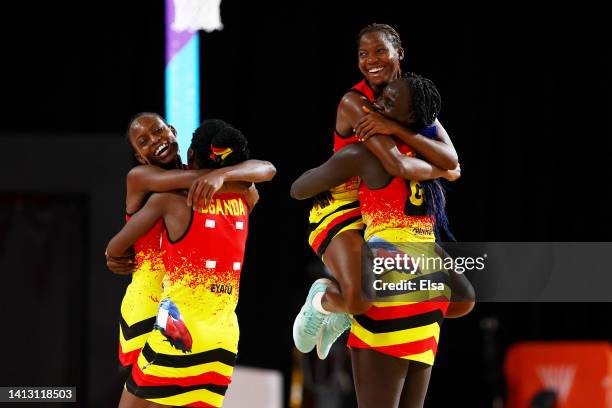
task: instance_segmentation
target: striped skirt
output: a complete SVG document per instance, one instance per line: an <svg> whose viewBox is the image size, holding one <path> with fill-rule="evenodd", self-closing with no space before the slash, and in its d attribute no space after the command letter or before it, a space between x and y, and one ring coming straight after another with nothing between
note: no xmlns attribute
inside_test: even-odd
<svg viewBox="0 0 612 408"><path fill-rule="evenodd" d="M340 233L347 230L362 230L364 227L358 200L348 200L332 199L331 203L324 207L316 205L311 209L309 217L309 235L308 242L318 256L322 257L327 247L333 238Z"/></svg>
<svg viewBox="0 0 612 408"><path fill-rule="evenodd" d="M387 270L375 279L376 298L365 314L353 316L348 345L353 348L367 348L402 359L411 360L433 365L437 350L441 326L450 298L450 291L447 271L434 268L420 267L413 274L404 270ZM412 259L425 256L436 257L432 244L400 243L386 243L380 252L373 248L374 256L393 257L407 255ZM367 242L372 248L372 242L382 242L377 236Z"/></svg>

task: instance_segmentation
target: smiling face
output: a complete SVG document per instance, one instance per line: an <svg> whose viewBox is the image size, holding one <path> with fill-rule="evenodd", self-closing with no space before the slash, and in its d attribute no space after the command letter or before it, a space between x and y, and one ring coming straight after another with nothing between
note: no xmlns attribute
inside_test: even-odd
<svg viewBox="0 0 612 408"><path fill-rule="evenodd" d="M412 107L412 100L409 87L406 81L401 79L396 79L391 82L384 88L382 93L373 104L376 110L385 116L405 126L409 127L414 124L414 115Z"/></svg>
<svg viewBox="0 0 612 408"><path fill-rule="evenodd" d="M134 120L129 129L129 140L134 149L136 158L140 163L156 165L162 167L167 167L175 163L178 152L178 144L176 138L176 132L174 128L166 124L159 116L153 115L143 115Z"/></svg>
<svg viewBox="0 0 612 408"><path fill-rule="evenodd" d="M368 82L374 89L377 92L394 79L398 78L401 72L400 67L400 62L403 58L404 52L401 47L397 48L393 45L385 33L380 31L365 32L359 39L358 61L359 69Z"/></svg>

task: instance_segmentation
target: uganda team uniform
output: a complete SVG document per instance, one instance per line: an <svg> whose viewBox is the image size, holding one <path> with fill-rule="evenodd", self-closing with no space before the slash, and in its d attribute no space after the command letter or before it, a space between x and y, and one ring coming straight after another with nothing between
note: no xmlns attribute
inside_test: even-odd
<svg viewBox="0 0 612 408"><path fill-rule="evenodd" d="M327 206L315 204L309 214L309 243L318 256L322 257L327 247L333 238L340 233L347 230L362 230L364 226L361 216L357 194L359 183L359 177L353 177L342 184L331 189L332 198ZM359 142L356 134L344 137L334 130L334 154L349 144ZM351 91L361 94L371 103L375 100L375 93L364 79L356 85L352 87Z"/></svg>
<svg viewBox="0 0 612 408"><path fill-rule="evenodd" d="M433 365L437 349L441 325L450 297L447 272L443 268L437 269L435 265L423 263L416 274L398 270L389 270L382 280L395 283L412 281L416 290L407 291L389 290L377 291L377 297L365 314L353 317L348 343L349 347L370 349L399 358L418 361ZM359 198L364 222L366 226L365 239L373 250L374 256L392 258L398 254L402 255L406 254L412 259L419 257L437 258L435 251L434 218L425 214L424 207L424 197L420 183L393 177L387 185L379 189L369 189L363 182L359 188Z"/></svg>
<svg viewBox="0 0 612 408"><path fill-rule="evenodd" d="M310 212L309 243L316 253L321 257L333 238L342 231L353 229L361 230L365 226L365 238L369 245L378 249L378 256L391 256L398 253L416 256L421 253L432 258L436 256L433 251L435 218L425 215L424 194L420 183L394 177L386 187L372 191L355 177L331 190L332 202L326 206L314 205ZM449 285L444 284L444 290L420 290L409 293L390 292L379 302L373 302L365 314L353 316L348 344L351 348L367 348L403 359L419 361L433 365L437 348L441 323L447 308L450 295ZM415 275L408 275L394 271L385 277L385 281L396 281L405 280L447 282L447 274L443 271L435 271L425 268ZM356 135L344 138L336 131L334 135L334 153L348 145L359 141ZM361 94L371 102L375 100L374 92L366 81L362 81L350 89ZM407 145L396 139L398 150L403 154L414 156L415 152ZM423 130L429 132L435 131L433 127Z"/></svg>
<svg viewBox="0 0 612 408"><path fill-rule="evenodd" d="M190 224L183 236L172 242L165 233L162 240L163 257L166 268L163 290L154 329L150 334L126 384L128 391L141 398L164 405L202 407L221 407L231 378L236 359L239 334L239 329L235 310L238 300L239 282L248 230L248 207L242 195L231 193L215 194L213 202L209 207L200 211L193 211Z"/></svg>
<svg viewBox="0 0 612 408"><path fill-rule="evenodd" d="M139 354L147 339L154 324L162 290L162 281L165 271L162 256L160 250L160 242L163 230L163 221L159 220L151 230L144 236L138 239L133 245L137 267L127 288L121 306L119 345L119 359L122 366L131 366L137 359ZM129 221L130 216L126 214L126 221Z"/></svg>

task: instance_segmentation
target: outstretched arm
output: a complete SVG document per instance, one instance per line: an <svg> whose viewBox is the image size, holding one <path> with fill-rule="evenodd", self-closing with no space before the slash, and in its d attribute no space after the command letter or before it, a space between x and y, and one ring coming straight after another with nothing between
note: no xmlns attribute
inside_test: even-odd
<svg viewBox="0 0 612 408"><path fill-rule="evenodd" d="M255 183L263 182L271 180L276 175L276 169L270 162L259 160L247 160L247 161L231 166L213 170L209 173L195 181L190 187L187 199L187 204L196 208L205 207L210 203L214 194L219 191L221 187L225 182L236 181Z"/></svg>
<svg viewBox="0 0 612 408"><path fill-rule="evenodd" d="M215 186L215 191L245 193L248 185L229 183L233 181L257 182L268 181L274 176L276 171L273 165L267 161L253 160L248 160L237 165L215 170L208 169L194 170L167 170L151 165L142 165L134 168L127 174L127 206L129 212L137 211L140 207L145 196L151 192L167 192L175 190L200 188L206 190L206 186ZM193 202L189 200L188 205L192 206ZM229 182L226 186L222 187L225 182Z"/></svg>
<svg viewBox="0 0 612 408"><path fill-rule="evenodd" d="M270 181L276 175L276 169L273 164L267 161L251 159L235 165L213 170L223 175L225 181L243 181L255 183Z"/></svg>
<svg viewBox="0 0 612 408"><path fill-rule="evenodd" d="M153 192L165 192L182 189L188 189L195 180L211 171L212 170L181 170L177 169L173 170L166 170L153 165L141 165L131 169L127 176L128 190L128 194L132 193L142 192L146 193Z"/></svg>
<svg viewBox="0 0 612 408"><path fill-rule="evenodd" d="M395 176L416 181L442 177L452 181L456 180L460 174L457 169L449 171L430 164L420 159L412 158L401 153L390 136L384 135L377 135L377 137L368 139L365 144L368 149L379 159L387 172L393 176ZM350 92L344 96L339 106L337 116L337 127L348 127L352 129L358 124L360 119L367 115L362 107L369 102L356 93Z"/></svg>
<svg viewBox="0 0 612 408"><path fill-rule="evenodd" d="M364 141L375 135L391 135L395 136L411 147L431 163L443 169L450 170L457 168L459 163L457 153L448 134L437 118L435 122L437 136L437 140L426 137L403 126L364 105L361 109L367 114L360 118L355 128L356 134Z"/></svg>
<svg viewBox="0 0 612 408"><path fill-rule="evenodd" d="M328 190L340 184L354 176L359 176L359 160L355 149L352 149L348 146L332 156L327 162L316 168L308 170L293 183L291 187L290 194L292 198L300 200L306 199Z"/></svg>
<svg viewBox="0 0 612 408"><path fill-rule="evenodd" d="M212 170L181 170L177 169L173 170L166 170L153 165L141 165L131 169L127 176L127 192L126 203L127 211L131 213L138 211L143 204L145 197L152 192L168 192L174 190L188 189L194 181L210 172Z"/></svg>

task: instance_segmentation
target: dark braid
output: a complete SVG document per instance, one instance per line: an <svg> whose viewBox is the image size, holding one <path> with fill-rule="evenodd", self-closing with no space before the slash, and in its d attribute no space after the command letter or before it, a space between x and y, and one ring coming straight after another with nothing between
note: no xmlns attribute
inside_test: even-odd
<svg viewBox="0 0 612 408"><path fill-rule="evenodd" d="M409 87L412 103L412 109L415 119L415 121L413 125L414 129L423 129L433 124L441 109L441 97L435 84L430 80L412 72L408 72L401 78Z"/></svg>
<svg viewBox="0 0 612 408"><path fill-rule="evenodd" d="M435 231L436 241L442 241L442 237L441 233L443 232L450 241L457 241L449 228L449 223L445 208L446 206L446 190L443 183L446 180L435 179L431 180L422 181L421 184L423 188L427 210L427 215L435 217Z"/></svg>
<svg viewBox="0 0 612 408"><path fill-rule="evenodd" d="M131 155L130 154L132 168L143 164L136 159L135 155L138 153L132 144L130 140L130 131L132 127L136 121L143 117L150 116L156 117L162 121L167 127L169 125L164 118L157 113L149 112L140 112L131 117L129 122L127 128L125 135L125 139L130 149ZM175 161L169 168L183 169L182 160L178 154Z"/></svg>
<svg viewBox="0 0 612 408"><path fill-rule="evenodd" d="M435 85L432 81L417 74L410 72L404 75L399 80L404 81L409 88L412 104L412 111L414 115L414 122L411 126L414 130L419 132L424 136L432 139L436 139L436 132L428 131L428 128L433 125L441 109L441 97ZM440 179L421 181L425 197L426 214L435 218L435 233L437 241L443 240L441 234L443 231L448 239L455 241L455 238L449 228L449 223L445 208L446 204L445 187ZM408 188L410 188L409 181L406 181Z"/></svg>
<svg viewBox="0 0 612 408"><path fill-rule="evenodd" d="M361 38L364 34L374 32L378 32L383 33L395 48L396 50L402 47L401 39L399 34L396 29L391 26L387 24L372 23L362 29L359 33L357 38L357 42L358 46Z"/></svg>

